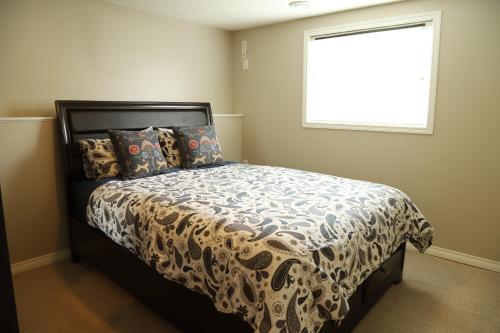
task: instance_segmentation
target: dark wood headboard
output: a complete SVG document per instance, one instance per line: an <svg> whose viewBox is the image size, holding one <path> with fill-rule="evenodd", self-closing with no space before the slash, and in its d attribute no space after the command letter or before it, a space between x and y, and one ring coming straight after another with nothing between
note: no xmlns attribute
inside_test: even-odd
<svg viewBox="0 0 500 333"><path fill-rule="evenodd" d="M109 138L107 129L138 130L150 127L168 127L202 125L209 125L213 124L211 108L209 103L165 102L137 102L105 101L80 101L63 100L55 102L64 152L64 160L66 175L69 182L84 179L80 152L77 140L85 138Z"/></svg>

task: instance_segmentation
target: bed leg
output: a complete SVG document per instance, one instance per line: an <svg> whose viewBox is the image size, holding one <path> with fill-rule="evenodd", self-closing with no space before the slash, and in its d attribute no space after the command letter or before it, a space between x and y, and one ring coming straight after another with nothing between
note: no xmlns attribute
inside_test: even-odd
<svg viewBox="0 0 500 333"><path fill-rule="evenodd" d="M394 277L393 284L397 285L401 283L403 279L403 275L405 259L406 249L406 242L405 242L401 244L399 250L403 251L402 252L401 259L401 263L400 270L395 278Z"/></svg>
<svg viewBox="0 0 500 333"><path fill-rule="evenodd" d="M73 250L71 250L71 262L73 263L77 263L81 262L82 259L81 258L79 254L78 254Z"/></svg>
<svg viewBox="0 0 500 333"><path fill-rule="evenodd" d="M401 283L403 278L403 273L402 272L398 273L398 274L393 281L393 284L397 285Z"/></svg>

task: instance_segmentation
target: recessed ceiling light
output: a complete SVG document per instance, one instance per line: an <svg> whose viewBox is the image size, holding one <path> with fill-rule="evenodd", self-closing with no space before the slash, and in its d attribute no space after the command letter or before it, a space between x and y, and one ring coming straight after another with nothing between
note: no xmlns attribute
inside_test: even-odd
<svg viewBox="0 0 500 333"><path fill-rule="evenodd" d="M297 8L304 9L310 7L311 3L310 1L290 1L289 4L289 6L293 8Z"/></svg>

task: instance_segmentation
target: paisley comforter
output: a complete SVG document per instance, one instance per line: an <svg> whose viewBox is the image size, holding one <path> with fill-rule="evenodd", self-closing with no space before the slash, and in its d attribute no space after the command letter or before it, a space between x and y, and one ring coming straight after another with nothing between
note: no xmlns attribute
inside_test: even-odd
<svg viewBox="0 0 500 333"><path fill-rule="evenodd" d="M341 320L349 310L347 301L360 283L398 248L402 242L409 240L422 252L431 244L433 229L410 199L402 192L389 186L290 169L240 164L235 164L207 169L188 170L129 181L112 181L97 188L91 195L87 209L87 216L90 224L100 229L117 243L127 248L168 279L173 280L191 289L209 296L218 310L225 313L235 313L250 324L256 332L280 332L301 333L318 331L326 320Z"/></svg>

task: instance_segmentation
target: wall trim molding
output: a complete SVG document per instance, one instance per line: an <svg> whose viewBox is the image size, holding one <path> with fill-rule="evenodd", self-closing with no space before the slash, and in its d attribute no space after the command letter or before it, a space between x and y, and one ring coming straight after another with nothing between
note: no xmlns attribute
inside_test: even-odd
<svg viewBox="0 0 500 333"><path fill-rule="evenodd" d="M480 257L475 256L460 252L438 247L432 246L426 250L425 254L456 262L463 264L488 270L500 273L500 262ZM415 247L408 242L406 248L407 250L414 251L418 251Z"/></svg>
<svg viewBox="0 0 500 333"><path fill-rule="evenodd" d="M52 117L48 116L46 117L0 117L0 123L5 122L40 122L51 121L55 120L55 117Z"/></svg>
<svg viewBox="0 0 500 333"><path fill-rule="evenodd" d="M18 262L11 265L11 271L13 275L30 270L54 263L59 261L68 260L70 257L70 250L68 249L55 252L29 259Z"/></svg>

